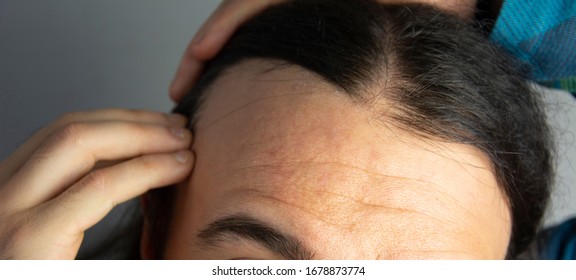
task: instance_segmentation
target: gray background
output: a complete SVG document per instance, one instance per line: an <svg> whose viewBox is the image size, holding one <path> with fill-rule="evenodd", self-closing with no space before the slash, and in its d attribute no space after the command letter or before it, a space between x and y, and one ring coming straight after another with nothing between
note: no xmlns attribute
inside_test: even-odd
<svg viewBox="0 0 576 280"><path fill-rule="evenodd" d="M58 0L0 0L0 159L4 158L36 130L66 112L112 107L148 109L167 112L173 106L167 95L167 89L184 49L196 30L220 1L199 1L177 0L162 1L146 0L100 0L96 1ZM576 213L576 192L574 184L576 180L576 100L561 91L546 91L551 124L555 129L559 145L558 183L555 190L552 208L547 217L546 224L553 224Z"/></svg>

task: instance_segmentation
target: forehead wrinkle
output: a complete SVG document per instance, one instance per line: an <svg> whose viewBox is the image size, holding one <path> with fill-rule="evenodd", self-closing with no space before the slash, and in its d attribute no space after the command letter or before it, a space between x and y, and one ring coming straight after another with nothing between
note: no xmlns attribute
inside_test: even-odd
<svg viewBox="0 0 576 280"><path fill-rule="evenodd" d="M251 188L244 188L238 191L244 193L252 198L258 197L273 201L274 204L278 203L292 207L313 216L327 224L337 228L346 230L346 231L351 232L358 226L362 227L362 225L358 225L357 221L364 218L364 216L353 219L344 219L334 218L333 220L343 221L340 223L334 222L325 218L320 212L323 211L313 211L308 209L314 207L305 207L300 205L295 202L288 201L277 197L273 195L266 194L260 190ZM361 204L361 207L367 207L387 211L386 215L402 214L409 215L414 214L432 219L438 224L445 225L446 221L434 217L420 211L409 209L367 203L336 193L332 193L333 195L348 199L357 204ZM331 209L339 208L337 209L342 209L344 205L337 205L338 206ZM323 205L325 204L319 203L318 205ZM346 207L349 208L357 208L355 207ZM368 211L362 210L363 213Z"/></svg>
<svg viewBox="0 0 576 280"><path fill-rule="evenodd" d="M371 180L370 185L386 186L382 188L377 187L372 191L368 192L364 191L365 187L358 185L358 191L353 193L346 193L335 191L327 187L323 188L319 190L312 187L305 187L310 184L295 183L289 180L280 190L272 188L268 192L264 191L269 185L252 184L249 190L245 188L237 191L241 192L245 190L261 194L259 196L281 201L313 215L326 222L337 226L349 228L343 223L337 223L331 222L321 216L334 216L333 210L337 209L341 209L342 215L348 214L345 220L350 222L359 218L351 218L364 214L380 210L392 214L417 214L425 216L439 224L445 225L449 224L454 227L458 227L458 225L451 217L441 220L437 216L430 214L442 215L442 211L429 211L438 207L431 208L427 205L427 211L418 208L410 208L415 205L418 205L413 202L409 203L407 207L397 206L391 206L401 204L406 206L406 198L419 197L418 201L422 199L422 193L418 192L413 188L409 188L397 180L408 181L418 181L419 185L429 184L417 179L400 178L395 176L385 176L381 175L381 177L387 177L383 183L372 184L375 180ZM385 196L384 192L390 188L402 189L401 195L393 194L391 198L383 198L377 201L373 199L380 197ZM309 204L311 210L307 210L298 204ZM373 195L365 195L368 193L374 193L374 191L379 191L383 193ZM463 208L469 215L473 215L468 209ZM329 201L326 199L320 199L319 195L322 197L330 197ZM479 217L473 216L474 219L481 222ZM395 183L389 183L391 177ZM338 220L341 215L333 219ZM426 197L431 196L430 194L426 193ZM456 207L462 207L459 203ZM353 175L348 172L348 176ZM310 198L307 200L301 198L303 198Z"/></svg>
<svg viewBox="0 0 576 280"><path fill-rule="evenodd" d="M389 207L387 212L368 219L363 215L357 215L352 219L334 219L340 222L334 222L333 219L326 219L326 216L317 213L299 205L293 202L286 201L272 195L265 194L261 191L257 189L244 189L245 195L249 196L253 199L257 197L265 200L276 207L280 204L286 206L295 208L318 219L328 226L337 229L332 233L338 235L338 240L348 240L348 238L364 240L362 236L366 234L370 235L375 231L381 237L376 240L376 244L369 242L363 245L376 250L382 250L389 252L385 255L400 255L401 252L411 252L407 248L417 247L421 249L425 252L449 252L448 248L451 241L457 236L462 234L459 228L453 228L449 231L443 231L440 239L431 236L438 236L439 232L438 227L445 228L446 222L433 217L431 221L429 216L417 211L407 210ZM323 235L315 236L306 233L313 232L318 233L317 228L303 226L298 222L298 226L302 231L300 235L309 237L302 242L314 244L317 238L323 238ZM380 228L366 228L366 223L373 223L375 217L382 221ZM397 258L399 257L389 257L389 259ZM460 251L465 254L468 251ZM358 220L364 222L359 224ZM342 222L347 220L347 224ZM395 240L393 243L389 240ZM324 240L320 243L324 244ZM349 235L342 235L345 233Z"/></svg>
<svg viewBox="0 0 576 280"><path fill-rule="evenodd" d="M278 94L276 95L259 97L249 101L242 105L225 113L224 113L205 124L198 127L200 129L207 129L212 126L216 125L218 123L230 118L234 115L260 103L263 103L270 100L284 97L293 95L297 93L288 93L286 94ZM202 124L201 120L198 124Z"/></svg>
<svg viewBox="0 0 576 280"><path fill-rule="evenodd" d="M320 211L314 211L307 209L310 207L305 207L293 202L282 199L275 196L264 193L262 190L254 188L243 188L232 193L236 196L241 197L236 193L243 193L243 195L248 196L252 199L257 197L272 201L271 203L276 206L279 204L288 206L299 210L312 216L313 216L327 224L339 228L348 229L351 227L348 227L343 224L336 223L329 220L316 212Z"/></svg>
<svg viewBox="0 0 576 280"><path fill-rule="evenodd" d="M419 188L426 188L426 191L435 193L462 210L478 222L483 222L480 217L461 203L458 199L448 192L443 190L442 186L436 183L417 178L410 178L385 174L365 169L355 165L338 162L313 160L301 160L299 161L283 161L278 163L258 164L254 164L248 165L234 169L231 173L238 172L242 173L244 170L256 169L255 173L262 174L262 171L270 168L277 168L281 165L290 167L295 166L302 166L302 164L309 166L318 165L322 166L326 165L336 167L340 169L353 170L360 172L373 181L378 181L378 184L371 184L388 189L397 189L409 191L415 190L414 186L422 186ZM366 202L367 197L359 197L359 195L364 194L371 190L376 191L376 187L371 189L366 187L358 186L356 194L357 198L346 196L351 199L367 205L378 205L373 202ZM347 195L335 192L328 188L324 188L319 191L330 194L337 194L343 196ZM309 188L298 188L297 191L302 192L306 190L311 193L315 192ZM357 173L352 172L345 172L348 178L350 178ZM372 198L378 197L375 195L368 196ZM284 188L285 193L289 188ZM289 181L293 187L293 181ZM362 176L356 176L357 179ZM316 189L318 186L314 186ZM394 195L397 196L396 192Z"/></svg>
<svg viewBox="0 0 576 280"><path fill-rule="evenodd" d="M390 106L398 101L391 100L387 98L382 98L373 106L381 108L378 110L373 110L375 120L384 127L386 127L393 137L400 142L413 148L417 148L428 152L433 153L442 158L453 161L463 168L465 173L481 185L490 188L496 187L499 194L503 196L507 205L509 212L509 200L502 186L494 180L495 186L481 179L466 168L466 166L488 172L496 181L497 177L493 169L493 162L484 151L478 149L474 143L459 143L449 142L432 135L422 135L413 133L411 130L404 127L395 120L395 116L398 112L394 113L395 106ZM488 165L480 164L474 164L465 159L463 155L469 155L474 157L478 157L482 160L486 161ZM459 149L457 151L446 146L450 144L466 148L466 153ZM468 210L465 210L472 216L480 221L480 217ZM467 209L457 199L455 201L461 209ZM409 137L402 136L408 133Z"/></svg>
<svg viewBox="0 0 576 280"><path fill-rule="evenodd" d="M419 135L415 135L398 126L392 121L383 121L382 119L375 117L375 120L389 131L396 140L412 148L432 153L442 158L453 161L463 168L466 173L477 182L484 186L491 188L497 187L498 193L504 196L507 204L509 200L501 188L495 180L496 186L494 186L478 178L465 168L467 166L489 172L495 179L495 175L492 169L492 162L483 151L470 144L462 143L451 143L441 139L429 139ZM482 219L460 203L460 201L452 196L447 192L441 192L449 197L457 205L477 220L481 221ZM473 164L464 159L463 155L469 155L480 158L487 161L488 167ZM462 152L461 149L455 150L446 146L449 144L457 145L471 152ZM424 181L438 187L433 189L438 192L442 189L439 185L429 181ZM371 126L371 129L375 130L375 126ZM389 101L384 100L383 105ZM393 129L394 126L398 129Z"/></svg>
<svg viewBox="0 0 576 280"><path fill-rule="evenodd" d="M203 103L203 112L209 99L217 97L222 94L222 90L232 88L232 93L235 87L230 85L236 80L240 80L240 83L250 80L251 85L265 84L260 86L252 86L249 92L265 92L267 96L262 96L242 105L237 108L233 109L205 125L203 127L211 126L252 105L271 99L301 94L307 94L330 91L334 93L341 93L336 86L326 81L323 77L296 65L279 61L267 59L250 59L233 66L227 70L219 77L214 81L212 86L203 94L207 97ZM283 94L272 94L278 91L286 91L287 87L291 93ZM285 78L295 73L296 77L290 78ZM267 88L266 84L273 85ZM196 115L201 115L201 111ZM286 74L285 71L291 71ZM230 91L224 91L228 94ZM281 87L286 84L285 88Z"/></svg>

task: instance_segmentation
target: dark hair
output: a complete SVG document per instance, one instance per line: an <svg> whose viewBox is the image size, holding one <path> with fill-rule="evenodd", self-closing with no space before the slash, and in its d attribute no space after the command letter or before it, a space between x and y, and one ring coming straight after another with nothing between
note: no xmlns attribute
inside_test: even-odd
<svg viewBox="0 0 576 280"><path fill-rule="evenodd" d="M484 152L490 159L499 184L508 198L512 216L512 232L507 258L513 257L522 251L532 239L539 226L548 201L552 177L551 140L539 96L525 83L525 75L518 70L518 65L498 48L490 43L478 29L454 16L423 5L385 5L367 0L346 1L314 0L293 1L270 8L244 25L229 42L218 56L208 64L205 72L195 87L174 111L195 118L204 97L203 93L228 68L247 59L271 59L301 66L317 74L338 87L360 102L367 102L375 97L363 90L368 86L380 86L382 94L376 97L391 100L393 117L398 126L419 136L472 145ZM148 196L148 222L156 257L162 257L175 189L166 188L153 191Z"/></svg>

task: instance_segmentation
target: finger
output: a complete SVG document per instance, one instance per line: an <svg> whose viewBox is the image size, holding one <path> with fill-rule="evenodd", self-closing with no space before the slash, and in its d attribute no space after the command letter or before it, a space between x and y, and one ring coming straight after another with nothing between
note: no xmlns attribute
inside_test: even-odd
<svg viewBox="0 0 576 280"><path fill-rule="evenodd" d="M69 113L61 117L56 121L40 130L24 143L12 154L0 164L0 186L2 185L21 168L24 163L40 145L44 142L57 130L62 127L71 123L78 122L110 121L117 120L121 121L138 122L167 125L173 124L178 125L185 125L187 121L184 116L171 114L167 114L156 112L140 110L112 109L81 112Z"/></svg>
<svg viewBox="0 0 576 280"><path fill-rule="evenodd" d="M206 29L211 25L215 17L233 1L223 1L204 23L196 33L193 38L187 46L181 59L174 78L171 83L169 90L169 95L172 100L177 103L181 101L189 90L190 90L199 77L204 65L203 60L194 56L193 47L199 42L200 42L206 33Z"/></svg>
<svg viewBox="0 0 576 280"><path fill-rule="evenodd" d="M192 51L194 56L202 60L207 60L213 58L221 49L238 28L244 23L270 6L284 2L287 0L262 0L258 1L250 0L236 0L234 1L225 1L221 6L214 14L213 18L208 22L202 36L192 44Z"/></svg>
<svg viewBox="0 0 576 280"><path fill-rule="evenodd" d="M4 188L0 189L0 195L6 197L6 201L12 203L12 207L20 209L37 205L56 196L89 172L99 160L118 160L131 158L146 154L163 153L186 149L191 145L191 132L181 127L127 122L111 122L98 122L70 124L56 132L49 140L39 147L17 173L9 180Z"/></svg>
<svg viewBox="0 0 576 280"><path fill-rule="evenodd" d="M121 164L94 172L85 177L58 197L35 209L35 217L42 217L38 223L44 232L54 232L65 239L60 242L74 242L81 239L83 232L94 225L107 215L116 205L138 196L153 188L174 184L185 180L193 168L193 154L187 149L176 153L148 155L132 159Z"/></svg>
<svg viewBox="0 0 576 280"><path fill-rule="evenodd" d="M211 59L218 53L237 29L241 25L255 15L272 5L286 1L287 0L263 0L259 1L249 0L236 0L234 1L223 1L217 9L200 29L188 46L184 53L174 79L170 87L170 97L176 102L180 102L185 95L193 86L199 77L203 68L203 61Z"/></svg>
<svg viewBox="0 0 576 280"><path fill-rule="evenodd" d="M187 150L183 150L175 153L150 155L139 157L105 169L89 174L56 199L50 201L45 209L50 209L45 219L49 221L60 221L59 225L75 225L70 229L74 233L81 233L99 221L116 205L142 194L151 189L177 183L186 179L192 169L194 160L192 152ZM60 215L65 213L69 215Z"/></svg>
<svg viewBox="0 0 576 280"><path fill-rule="evenodd" d="M172 100L177 103L181 102L188 92L192 89L194 85L200 77L204 67L204 63L194 58L183 57L181 61L172 83L169 90L169 95Z"/></svg>

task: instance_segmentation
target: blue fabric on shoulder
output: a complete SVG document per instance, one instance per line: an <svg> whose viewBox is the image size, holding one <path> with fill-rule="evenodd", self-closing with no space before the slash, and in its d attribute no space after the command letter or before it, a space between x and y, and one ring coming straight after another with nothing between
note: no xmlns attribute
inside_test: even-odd
<svg viewBox="0 0 576 280"><path fill-rule="evenodd" d="M567 90L573 93L576 92L576 0L505 0L491 34L490 38L519 59L530 65L533 71L534 78L543 85Z"/></svg>

